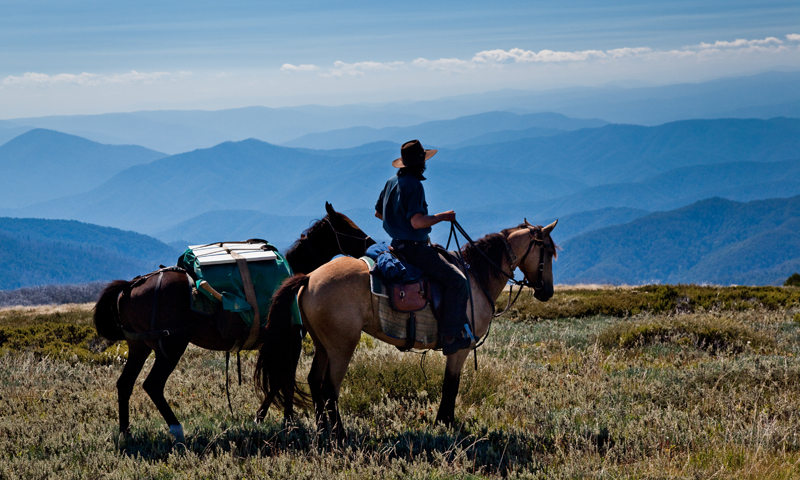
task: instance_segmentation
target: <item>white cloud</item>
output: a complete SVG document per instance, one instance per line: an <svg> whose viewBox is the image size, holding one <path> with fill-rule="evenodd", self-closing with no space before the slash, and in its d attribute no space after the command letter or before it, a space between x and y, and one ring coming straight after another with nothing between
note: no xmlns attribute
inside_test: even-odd
<svg viewBox="0 0 800 480"><path fill-rule="evenodd" d="M482 69L503 69L535 64L562 64L596 62L607 63L619 60L636 59L656 61L660 59L679 59L696 58L704 60L715 58L731 58L731 55L758 53L774 53L792 51L797 47L790 45L785 45L784 41L776 37L767 37L762 39L749 39L721 40L710 43L703 43L670 50L655 50L649 47L624 47L606 50L591 49L576 51L557 51L546 49L536 51L519 48L483 50L476 53L469 59L451 58L428 59L420 57L408 63L402 61L390 62L377 62L369 61L350 63L336 61L331 68L325 69L312 65L297 65L286 63L280 69L285 72L304 72L319 71L320 77L363 77L368 73L394 71L405 67L433 71L441 71L455 73L465 73ZM800 34L786 34L787 41L800 41Z"/></svg>
<svg viewBox="0 0 800 480"><path fill-rule="evenodd" d="M320 75L328 77L357 76L363 76L365 72L388 71L395 70L405 64L401 61L385 63L368 61L353 63L348 63L340 61L336 61L333 68L326 73Z"/></svg>
<svg viewBox="0 0 800 480"><path fill-rule="evenodd" d="M163 79L172 78L182 78L192 73L183 71L174 74L169 72L155 72L147 73L131 70L130 72L121 74L105 75L84 72L79 74L64 73L52 75L42 73L28 72L20 76L9 75L1 81L3 86L41 86L46 87L58 85L65 85L94 86L108 84L153 83Z"/></svg>
<svg viewBox="0 0 800 480"><path fill-rule="evenodd" d="M712 48L733 48L746 47L761 46L773 44L782 44L783 42L777 38L773 37L768 37L764 39L747 40L745 39L737 39L733 41L716 41L714 44L700 43L697 48L705 49Z"/></svg>
<svg viewBox="0 0 800 480"><path fill-rule="evenodd" d="M432 70L449 70L447 71L461 70L475 67L474 63L470 61L453 58L446 59L444 58L437 60L428 60L424 58L418 58L412 62L412 65Z"/></svg>
<svg viewBox="0 0 800 480"><path fill-rule="evenodd" d="M281 66L281 71L286 72L305 72L314 71L320 69L317 66L310 64L293 65L293 64L286 63Z"/></svg>
<svg viewBox="0 0 800 480"><path fill-rule="evenodd" d="M713 43L705 43L674 50L654 50L648 47L628 47L606 50L561 51L545 50L535 51L516 48L508 50L497 49L478 52L471 59L445 58L434 60L419 58L413 61L411 65L431 70L440 70L456 72L462 72L478 68L499 67L506 65L540 63L572 63L598 61L605 62L618 59L633 58L655 59L667 57L672 58L686 58L690 57L707 58L716 55L724 55L728 52L775 52L786 51L787 47L783 45L783 41L775 37L753 40L737 39L733 41L717 41ZM786 39L800 41L800 35L790 34Z"/></svg>
<svg viewBox="0 0 800 480"><path fill-rule="evenodd" d="M506 51L499 49L479 52L473 57L472 61L476 63L500 63L557 62L567 62L582 61L595 58L606 58L606 53L596 50L590 50L574 52L569 52L546 50L542 50L537 52L516 48Z"/></svg>

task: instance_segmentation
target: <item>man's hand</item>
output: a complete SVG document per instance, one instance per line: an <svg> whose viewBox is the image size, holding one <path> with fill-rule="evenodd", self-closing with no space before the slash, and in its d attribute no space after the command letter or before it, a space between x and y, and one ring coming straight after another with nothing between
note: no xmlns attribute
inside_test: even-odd
<svg viewBox="0 0 800 480"><path fill-rule="evenodd" d="M376 217L381 220L383 220L383 216L381 212L377 211L375 213L375 217Z"/></svg>
<svg viewBox="0 0 800 480"><path fill-rule="evenodd" d="M441 217L441 221L445 221L454 222L456 219L456 213L452 210L448 210L450 211L443 212L436 215L437 217Z"/></svg>
<svg viewBox="0 0 800 480"><path fill-rule="evenodd" d="M427 228L443 221L455 221L456 215L454 210L444 212L433 215L426 215L419 213L413 216L410 221L413 228L418 229Z"/></svg>

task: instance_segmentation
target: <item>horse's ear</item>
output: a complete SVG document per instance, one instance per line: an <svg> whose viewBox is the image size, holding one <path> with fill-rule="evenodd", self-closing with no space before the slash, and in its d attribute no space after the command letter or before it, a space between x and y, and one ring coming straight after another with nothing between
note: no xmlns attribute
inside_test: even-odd
<svg viewBox="0 0 800 480"><path fill-rule="evenodd" d="M543 228L543 234L545 235L549 235L551 232L556 226L558 222L557 218L554 222L547 226Z"/></svg>
<svg viewBox="0 0 800 480"><path fill-rule="evenodd" d="M325 207L328 214L328 215L332 217L336 215L336 213L331 204L326 201Z"/></svg>
<svg viewBox="0 0 800 480"><path fill-rule="evenodd" d="M524 218L524 224L532 227L534 226L532 225L528 222L526 218Z"/></svg>

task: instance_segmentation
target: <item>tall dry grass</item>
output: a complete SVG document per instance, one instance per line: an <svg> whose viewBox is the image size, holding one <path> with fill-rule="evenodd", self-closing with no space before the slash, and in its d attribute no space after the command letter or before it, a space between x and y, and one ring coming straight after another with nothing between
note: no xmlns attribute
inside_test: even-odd
<svg viewBox="0 0 800 480"><path fill-rule="evenodd" d="M458 422L452 429L434 424L444 364L441 354L432 352L423 358L365 338L358 349L342 389L341 406L348 438L336 445L315 433L309 412L287 426L275 410L261 426L250 421L260 400L250 385L231 385L234 414L229 414L224 392L224 361L221 354L190 348L167 384L167 396L187 430L186 446L173 446L165 425L138 381L131 403L132 438L118 438L115 383L124 362L124 345L111 345L99 352L112 359L106 362L68 352L47 353L45 344L3 349L0 366L0 478L238 478L259 476L274 478L462 478L467 477L556 478L800 478L800 443L797 413L800 406L800 324L794 321L797 304L766 305L755 294L743 299L749 304L719 301L704 308L690 295L677 295L671 308L547 319L531 310L541 306L525 298L510 318L497 320L484 347L479 350L477 373L470 358L463 373L456 413ZM64 312L0 311L0 328L13 329L47 324L88 325L85 309ZM553 301L568 308L577 302L616 305L620 290L560 291ZM242 360L247 378L255 359L247 354ZM741 292L723 290L717 298L739 298ZM301 376L309 370L310 354L301 359ZM74 342L91 342L93 338L75 337Z"/></svg>

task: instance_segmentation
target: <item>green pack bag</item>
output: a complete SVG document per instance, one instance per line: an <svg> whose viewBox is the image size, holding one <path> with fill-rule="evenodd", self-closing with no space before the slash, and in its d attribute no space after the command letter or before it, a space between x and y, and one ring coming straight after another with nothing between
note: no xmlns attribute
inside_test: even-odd
<svg viewBox="0 0 800 480"><path fill-rule="evenodd" d="M221 295L222 309L239 314L248 327L252 327L255 313L247 300L238 266L229 252L234 251L246 259L256 294L261 326L265 327L272 296L284 280L292 276L293 272L289 264L273 245L263 240L249 240L245 242L223 242L205 245L190 246L178 259L177 266L186 269L194 279L196 288L215 304L221 301L200 286L202 282L206 282ZM302 324L296 299L292 309L292 323L298 325Z"/></svg>

